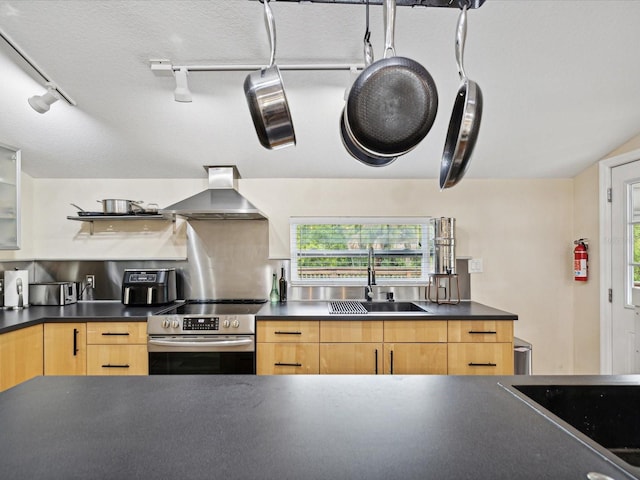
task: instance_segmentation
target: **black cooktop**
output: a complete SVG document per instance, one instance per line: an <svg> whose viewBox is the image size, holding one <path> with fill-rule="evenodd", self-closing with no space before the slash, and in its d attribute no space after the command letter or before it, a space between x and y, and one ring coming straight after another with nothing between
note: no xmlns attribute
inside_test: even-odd
<svg viewBox="0 0 640 480"><path fill-rule="evenodd" d="M160 312L161 315L241 315L245 314L252 315L256 314L267 300L265 299L191 299L182 304Z"/></svg>

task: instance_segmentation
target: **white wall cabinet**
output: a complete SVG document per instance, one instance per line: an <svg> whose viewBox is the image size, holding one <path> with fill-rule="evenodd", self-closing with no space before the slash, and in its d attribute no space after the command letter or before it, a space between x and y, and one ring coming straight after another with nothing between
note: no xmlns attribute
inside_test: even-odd
<svg viewBox="0 0 640 480"><path fill-rule="evenodd" d="M20 248L20 179L21 165L20 150L9 146L0 144L0 250L16 250Z"/></svg>

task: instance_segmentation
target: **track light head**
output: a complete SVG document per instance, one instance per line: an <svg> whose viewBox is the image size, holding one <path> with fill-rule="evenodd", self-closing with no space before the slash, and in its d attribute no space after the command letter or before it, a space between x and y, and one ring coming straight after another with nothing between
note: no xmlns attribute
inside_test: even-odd
<svg viewBox="0 0 640 480"><path fill-rule="evenodd" d="M176 88L174 91L174 98L176 102L192 102L192 95L189 89L187 77L188 73L187 69L183 67L179 68L181 69L175 71L174 73L176 81Z"/></svg>
<svg viewBox="0 0 640 480"><path fill-rule="evenodd" d="M47 92L42 95L35 95L29 98L28 102L33 109L37 112L41 114L45 113L50 110L50 105L52 104L61 98L60 94L58 93L55 85L51 83L47 83Z"/></svg>

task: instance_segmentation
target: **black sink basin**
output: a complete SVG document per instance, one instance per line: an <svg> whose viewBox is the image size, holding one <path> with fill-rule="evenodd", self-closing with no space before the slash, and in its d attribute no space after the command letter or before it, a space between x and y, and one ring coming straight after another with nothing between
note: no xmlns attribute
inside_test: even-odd
<svg viewBox="0 0 640 480"><path fill-rule="evenodd" d="M411 302L361 302L362 306L370 313L381 313L404 312L426 312L426 310Z"/></svg>
<svg viewBox="0 0 640 480"><path fill-rule="evenodd" d="M640 414L640 385L513 385L514 388L579 431L629 464L640 467L640 423L638 419Z"/></svg>

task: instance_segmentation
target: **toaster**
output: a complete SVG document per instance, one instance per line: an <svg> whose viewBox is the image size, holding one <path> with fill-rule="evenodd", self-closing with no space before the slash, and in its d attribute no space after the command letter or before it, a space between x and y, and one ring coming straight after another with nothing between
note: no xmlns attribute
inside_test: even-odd
<svg viewBox="0 0 640 480"><path fill-rule="evenodd" d="M45 283L33 283L29 285L29 299L31 305L50 306L60 306L77 303L78 290L76 282L49 282Z"/></svg>

